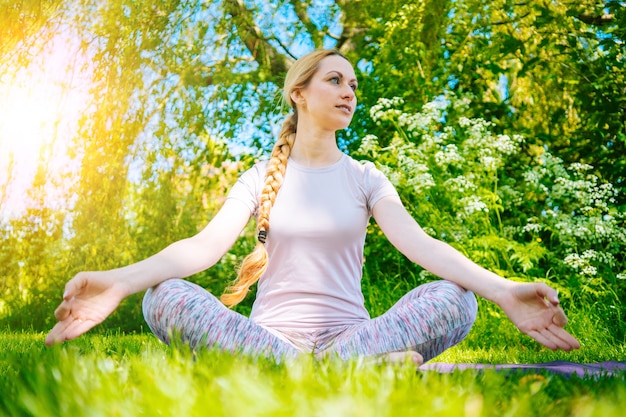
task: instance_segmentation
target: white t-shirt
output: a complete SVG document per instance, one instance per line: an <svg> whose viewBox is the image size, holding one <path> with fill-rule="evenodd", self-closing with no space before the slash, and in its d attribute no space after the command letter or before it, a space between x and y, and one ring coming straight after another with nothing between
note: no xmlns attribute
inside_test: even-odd
<svg viewBox="0 0 626 417"><path fill-rule="evenodd" d="M337 163L323 168L306 168L289 159L283 183L270 213L270 227L266 243L269 260L267 270L259 280L256 298L250 319L267 328L318 329L353 324L369 319L361 289L363 250L367 227L372 209L378 200L389 195L397 195L395 188L371 162L361 163L344 154ZM267 163L262 161L244 173L227 196L244 202L256 217L261 192L264 182Z"/></svg>

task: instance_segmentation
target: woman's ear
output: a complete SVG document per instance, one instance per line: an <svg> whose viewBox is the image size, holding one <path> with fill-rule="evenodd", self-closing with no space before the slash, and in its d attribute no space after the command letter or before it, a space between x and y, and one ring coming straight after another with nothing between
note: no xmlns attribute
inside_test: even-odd
<svg viewBox="0 0 626 417"><path fill-rule="evenodd" d="M301 105L305 103L305 102L304 98L300 89L295 89L290 93L290 97L295 106L296 105Z"/></svg>

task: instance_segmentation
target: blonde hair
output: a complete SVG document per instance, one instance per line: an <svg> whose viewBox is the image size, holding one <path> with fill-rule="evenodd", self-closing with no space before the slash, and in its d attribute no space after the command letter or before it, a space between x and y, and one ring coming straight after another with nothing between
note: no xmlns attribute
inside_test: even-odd
<svg viewBox="0 0 626 417"><path fill-rule="evenodd" d="M291 98L292 92L306 87L318 69L320 61L329 56L339 56L346 58L335 50L320 49L312 52L297 60L287 72L283 89L283 101L294 111L285 118L267 165L267 169L264 186L260 198L257 220L258 241L255 248L244 260L240 267L237 279L229 286L221 296L221 300L225 305L232 307L244 299L252 285L257 282L267 268L268 258L265 243L269 233L269 220L270 212L283 181L288 159L296 137L296 130L298 118L297 109Z"/></svg>

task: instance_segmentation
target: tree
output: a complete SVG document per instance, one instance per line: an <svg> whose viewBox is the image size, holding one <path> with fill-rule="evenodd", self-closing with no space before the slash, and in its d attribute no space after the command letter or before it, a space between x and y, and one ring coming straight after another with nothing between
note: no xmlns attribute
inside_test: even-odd
<svg viewBox="0 0 626 417"><path fill-rule="evenodd" d="M8 23L0 28L0 69L7 71L12 56L28 57L29 45L38 45L60 31L79 40L92 83L91 97L73 147L81 166L71 188L78 199L68 216L71 232L64 236L74 255L64 269L105 268L131 261L158 250L173 239L195 232L208 218L199 208L207 200L216 201L228 188L213 175L223 174L230 180L247 167L268 150L284 112L277 96L285 72L294 60L315 47L335 47L355 63L360 81L358 112L351 127L339 135L340 145L347 151L356 151L367 134L376 135L383 149L394 140L388 126L376 123L367 111L382 98L402 97L402 110L408 114L419 112L425 103L454 96L456 103L471 98L472 107L448 107L439 123L452 125L464 117L486 119L497 134L524 134L526 146L497 173L502 181L537 157L538 150L547 148L568 162L582 161L595 166L596 174L624 189L624 27L625 5L617 1L543 2L430 0L338 0L334 2L318 0L221 0L217 1L169 0L158 2L126 0L77 0L4 3Z"/></svg>
<svg viewBox="0 0 626 417"><path fill-rule="evenodd" d="M51 32L45 30L54 26L58 21L56 17L63 3L57 0L27 1L0 0L0 16L2 16L2 24L0 28L0 74L7 70L7 64L13 64L17 61L21 64L26 64L30 54L37 53L37 47L49 40L47 36Z"/></svg>

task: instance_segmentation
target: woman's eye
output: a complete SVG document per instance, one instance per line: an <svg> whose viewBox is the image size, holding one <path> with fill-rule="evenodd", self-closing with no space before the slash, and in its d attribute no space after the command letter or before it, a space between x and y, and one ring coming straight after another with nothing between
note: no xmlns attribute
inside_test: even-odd
<svg viewBox="0 0 626 417"><path fill-rule="evenodd" d="M350 85L350 86L353 91L356 91L357 89L357 85L353 84Z"/></svg>
<svg viewBox="0 0 626 417"><path fill-rule="evenodd" d="M329 80L331 83L338 84L339 84L339 78L337 77L333 77Z"/></svg>

